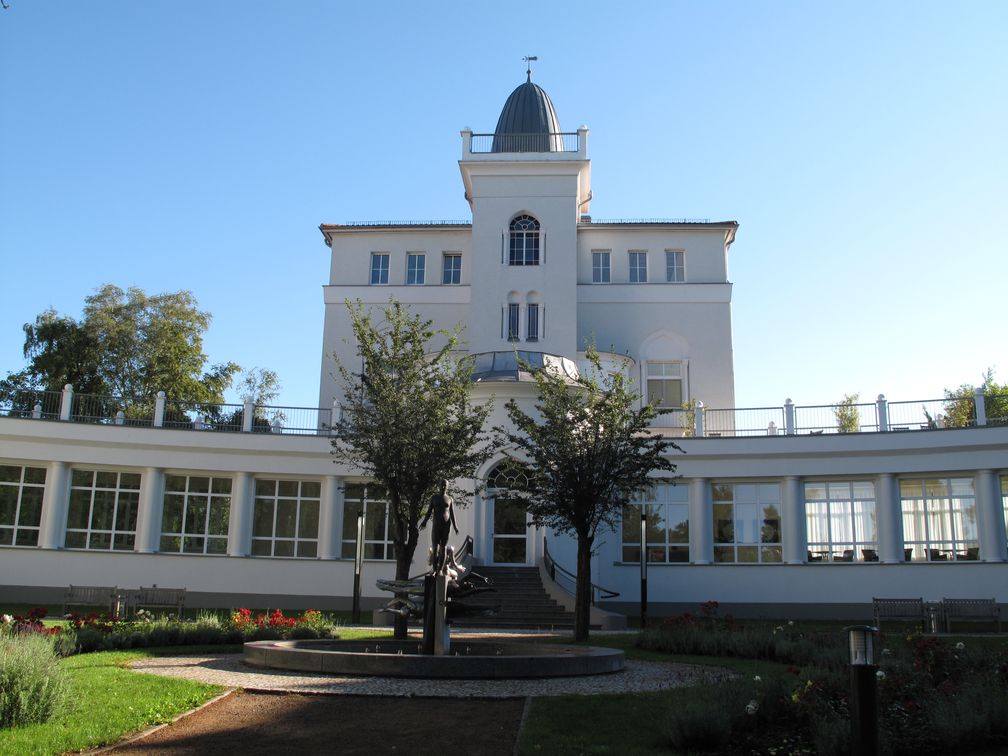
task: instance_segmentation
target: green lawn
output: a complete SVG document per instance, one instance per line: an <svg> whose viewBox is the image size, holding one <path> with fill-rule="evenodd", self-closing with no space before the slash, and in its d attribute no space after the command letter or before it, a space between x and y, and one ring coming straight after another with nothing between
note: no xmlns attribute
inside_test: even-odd
<svg viewBox="0 0 1008 756"><path fill-rule="evenodd" d="M0 754L20 755L29 754L57 754L89 748L117 741L125 734L169 721L176 716L203 703L221 692L220 687L183 680L135 673L125 667L131 661L152 654L132 651L87 654L70 657L60 661L69 674L71 689L67 709L50 723L0 730Z"/></svg>

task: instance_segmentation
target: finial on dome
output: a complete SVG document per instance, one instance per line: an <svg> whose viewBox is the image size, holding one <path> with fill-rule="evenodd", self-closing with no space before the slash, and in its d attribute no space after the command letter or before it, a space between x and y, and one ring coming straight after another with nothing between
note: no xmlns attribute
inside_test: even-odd
<svg viewBox="0 0 1008 756"><path fill-rule="evenodd" d="M523 61L527 62L527 81L531 82L531 62L539 60L537 56L523 56Z"/></svg>

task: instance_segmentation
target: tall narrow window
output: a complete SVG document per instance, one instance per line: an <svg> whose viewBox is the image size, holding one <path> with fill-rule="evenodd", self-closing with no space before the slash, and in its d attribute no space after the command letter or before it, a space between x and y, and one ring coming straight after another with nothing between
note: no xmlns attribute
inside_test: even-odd
<svg viewBox="0 0 1008 756"><path fill-rule="evenodd" d="M685 268L684 251L680 250L666 250L666 282L685 282Z"/></svg>
<svg viewBox="0 0 1008 756"><path fill-rule="evenodd" d="M629 251L629 281L632 283L643 283L647 282L647 251Z"/></svg>
<svg viewBox="0 0 1008 756"><path fill-rule="evenodd" d="M372 253L371 258L371 262L370 285L385 285L389 283L389 253Z"/></svg>
<svg viewBox="0 0 1008 756"><path fill-rule="evenodd" d="M539 305L536 303L529 303L527 306L527 341L538 341L539 335Z"/></svg>
<svg viewBox="0 0 1008 756"><path fill-rule="evenodd" d="M457 285L461 283L461 272L462 258L460 254L445 253L443 256L443 265L442 284L447 285Z"/></svg>
<svg viewBox="0 0 1008 756"><path fill-rule="evenodd" d="M646 374L647 400L652 404L662 409L678 409L682 406L684 398L681 362L656 362L652 361L647 363Z"/></svg>
<svg viewBox="0 0 1008 756"><path fill-rule="evenodd" d="M46 469L37 467L23 467L19 465L0 465L0 545L37 546L38 542L42 506L46 477Z"/></svg>
<svg viewBox="0 0 1008 756"><path fill-rule="evenodd" d="M610 251L592 251L592 283L610 283L611 279L611 272L610 268L611 260L611 255Z"/></svg>
<svg viewBox="0 0 1008 756"><path fill-rule="evenodd" d="M538 265L540 256L540 224L534 217L527 215L521 215L511 221L510 230L509 264L515 266Z"/></svg>
<svg viewBox="0 0 1008 756"><path fill-rule="evenodd" d="M407 266L406 285L423 285L425 282L425 254L421 253L407 253Z"/></svg>
<svg viewBox="0 0 1008 756"><path fill-rule="evenodd" d="M520 305L516 303L509 303L507 313L507 339L510 341L517 341L519 338L519 317Z"/></svg>

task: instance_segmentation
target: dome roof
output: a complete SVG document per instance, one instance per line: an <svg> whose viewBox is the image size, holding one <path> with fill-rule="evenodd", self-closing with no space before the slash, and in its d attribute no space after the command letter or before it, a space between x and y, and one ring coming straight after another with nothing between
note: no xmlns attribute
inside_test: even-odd
<svg viewBox="0 0 1008 756"><path fill-rule="evenodd" d="M562 147L560 137L555 135L560 134L560 127L554 107L547 93L541 87L531 82L530 75L528 80L516 88L509 96L501 112L495 131L492 152L545 152L560 151Z"/></svg>

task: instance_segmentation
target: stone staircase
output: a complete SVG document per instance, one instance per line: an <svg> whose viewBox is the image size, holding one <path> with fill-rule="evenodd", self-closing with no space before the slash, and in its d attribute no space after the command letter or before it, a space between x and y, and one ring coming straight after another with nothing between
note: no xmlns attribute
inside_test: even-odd
<svg viewBox="0 0 1008 756"><path fill-rule="evenodd" d="M538 568L534 567L486 566L474 566L473 571L490 579L494 592L485 592L464 599L465 603L477 606L501 606L501 611L495 615L466 617L453 622L453 627L464 628L543 629L572 630L575 614L566 611L555 601L548 596L542 584Z"/></svg>

